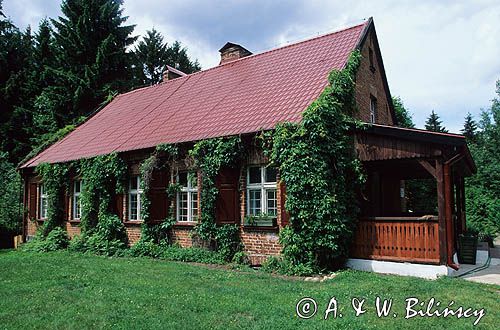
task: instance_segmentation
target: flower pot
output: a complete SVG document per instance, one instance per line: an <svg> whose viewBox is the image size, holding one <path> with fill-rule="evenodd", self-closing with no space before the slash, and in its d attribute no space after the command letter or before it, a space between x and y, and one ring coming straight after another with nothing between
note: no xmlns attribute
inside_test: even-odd
<svg viewBox="0 0 500 330"><path fill-rule="evenodd" d="M476 264L477 244L478 240L476 235L467 234L459 235L459 248L458 255L459 263L464 264Z"/></svg>

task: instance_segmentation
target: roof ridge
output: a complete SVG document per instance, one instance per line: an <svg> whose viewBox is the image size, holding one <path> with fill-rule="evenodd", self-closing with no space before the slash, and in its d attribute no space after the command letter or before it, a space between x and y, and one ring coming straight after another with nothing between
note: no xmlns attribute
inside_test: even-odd
<svg viewBox="0 0 500 330"><path fill-rule="evenodd" d="M293 47L301 44L313 41L347 31L368 24L370 20L365 20L364 22L354 25L346 27L330 32L325 33L311 38L299 41L286 45L274 48L258 53L247 56L228 62L209 68L192 73L186 75L181 77L170 80L164 81L152 86L147 86L137 89L137 90L152 87L163 85L175 80L177 80L211 71L225 66L234 64L248 59L253 58L287 48ZM126 94L137 91L133 90L122 94Z"/></svg>

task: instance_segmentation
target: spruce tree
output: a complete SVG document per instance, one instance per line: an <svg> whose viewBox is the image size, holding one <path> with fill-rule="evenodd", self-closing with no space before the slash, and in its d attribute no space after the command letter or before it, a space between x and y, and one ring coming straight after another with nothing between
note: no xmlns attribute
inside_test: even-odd
<svg viewBox="0 0 500 330"><path fill-rule="evenodd" d="M142 84L152 85L160 82L162 78L163 70L164 72L167 59L167 44L163 42L163 36L158 31L153 28L153 29L146 32L146 34L136 47L134 52L136 64L138 71L139 79Z"/></svg>
<svg viewBox="0 0 500 330"><path fill-rule="evenodd" d="M168 47L167 52L167 56L166 63L171 66L186 73L191 73L196 72L201 70L201 67L197 60L191 61L187 54L187 50L179 41L175 41L172 45Z"/></svg>
<svg viewBox="0 0 500 330"><path fill-rule="evenodd" d="M131 35L134 25L124 25L127 17L122 16L122 0L65 0L61 6L62 16L51 20L55 29L54 33L55 45L57 49L57 65L49 70L51 86L44 90L42 94L37 100L38 109L50 109L59 128L77 118L89 114L112 93L130 90L132 74L130 68L131 59L126 50L135 40Z"/></svg>
<svg viewBox="0 0 500 330"><path fill-rule="evenodd" d="M429 116L426 121L425 125L425 129L430 131L447 133L448 132L442 124L442 121L439 120L439 116L432 110L431 114Z"/></svg>
<svg viewBox="0 0 500 330"><path fill-rule="evenodd" d="M412 117L410 113L405 107L400 97L399 96L397 97L393 97L392 99L394 107L397 123L399 127L412 128L416 127L415 126L413 122Z"/></svg>
<svg viewBox="0 0 500 330"><path fill-rule="evenodd" d="M477 133L477 125L475 121L473 119L471 114L469 113L468 112L465 118L464 127L461 131L462 134L466 137L468 141L473 142L475 142Z"/></svg>

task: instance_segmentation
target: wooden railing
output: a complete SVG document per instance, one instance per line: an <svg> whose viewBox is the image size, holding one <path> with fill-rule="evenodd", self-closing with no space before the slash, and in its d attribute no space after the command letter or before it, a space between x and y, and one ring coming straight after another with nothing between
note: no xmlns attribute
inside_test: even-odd
<svg viewBox="0 0 500 330"><path fill-rule="evenodd" d="M351 258L397 261L424 263L439 263L439 238L437 217L418 218L414 217L401 217L397 218L383 217L376 217L372 218L361 219L358 224L353 243L351 247Z"/></svg>

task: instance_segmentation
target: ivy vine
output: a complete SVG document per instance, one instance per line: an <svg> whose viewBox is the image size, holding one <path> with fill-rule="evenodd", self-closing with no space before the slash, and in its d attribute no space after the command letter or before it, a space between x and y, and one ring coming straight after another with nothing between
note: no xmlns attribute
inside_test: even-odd
<svg viewBox="0 0 500 330"><path fill-rule="evenodd" d="M287 194L285 206L290 215L289 225L281 230L280 235L284 258L295 266L316 271L337 266L339 262L348 255L348 248L356 223L358 212L356 190L363 180L360 162L355 158L353 137L348 132L356 122L353 118L355 108L354 90L356 74L361 54L357 51L352 53L344 69L332 71L329 76L329 84L318 98L303 112L303 120L299 123L284 123L277 125L275 130L264 133L265 148L270 159L280 170L280 179L286 184Z"/></svg>
<svg viewBox="0 0 500 330"><path fill-rule="evenodd" d="M66 163L56 163L52 164L46 163L41 163L36 167L36 171L41 177L43 183L44 189L48 199L47 204L47 217L39 231L40 236L45 237L54 229L59 226L61 226L64 220L64 198L65 194L69 189L69 181L67 176L71 165Z"/></svg>
<svg viewBox="0 0 500 330"><path fill-rule="evenodd" d="M223 167L234 166L237 162L242 152L242 145L240 137L222 137L198 141L189 153L195 161L196 166L201 170L201 192L200 196L201 210L201 221L195 228L195 233L203 240L211 240L215 239L217 235L216 218L216 204L218 193L215 180Z"/></svg>
<svg viewBox="0 0 500 330"><path fill-rule="evenodd" d="M151 181L152 181L154 171L163 169L166 164L172 165L173 161L178 157L179 150L177 144L160 144L155 149L151 156L144 160L140 166L141 187L142 191L141 198L141 217L143 220L141 231L141 240L146 241L152 241L159 243L167 239L170 230L175 221L172 210L173 206L173 203L171 203L166 219L159 224L155 224L151 223L150 214L151 203L150 196ZM167 196L169 193L170 185L167 189Z"/></svg>
<svg viewBox="0 0 500 330"><path fill-rule="evenodd" d="M82 188L81 197L82 209L81 222L80 226L83 233L89 232L96 228L99 219L104 218L112 214L113 204L113 198L116 193L122 193L126 192L127 164L115 153L99 156L93 158L80 160L79 171L81 175L84 183Z"/></svg>

